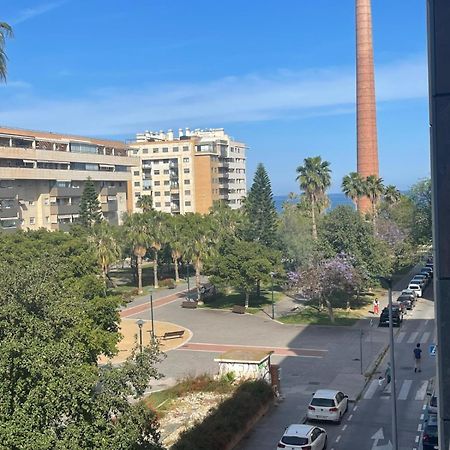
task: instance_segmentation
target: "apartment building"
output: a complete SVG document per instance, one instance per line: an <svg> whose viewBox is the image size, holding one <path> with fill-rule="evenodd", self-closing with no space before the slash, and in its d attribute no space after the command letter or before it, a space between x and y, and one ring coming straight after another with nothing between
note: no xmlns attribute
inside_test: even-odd
<svg viewBox="0 0 450 450"><path fill-rule="evenodd" d="M133 194L135 210L140 211L137 201L140 196L152 195L154 209L173 214L184 214L188 212L207 213L215 201L224 201L233 209L240 207L242 200L246 195L246 145L233 139L221 128L204 130L200 129L191 130L187 129L179 129L177 138L172 130L165 132L146 131L136 135L136 141L130 144L130 155L139 157L141 164L133 169Z"/></svg>
<svg viewBox="0 0 450 450"><path fill-rule="evenodd" d="M105 219L114 224L120 224L124 213L132 208L131 168L138 164L138 159L128 156L128 147L124 142L97 139L53 133L0 127L0 229L5 230L45 228L51 230L66 230L79 218L79 205L85 182L90 176L96 187Z"/></svg>

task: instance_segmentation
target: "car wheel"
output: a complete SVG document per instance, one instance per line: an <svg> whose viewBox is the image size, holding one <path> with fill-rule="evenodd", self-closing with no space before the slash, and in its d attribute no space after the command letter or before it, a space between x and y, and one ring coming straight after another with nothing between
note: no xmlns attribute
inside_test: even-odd
<svg viewBox="0 0 450 450"><path fill-rule="evenodd" d="M327 436L326 436L323 448L323 450L326 450L327 446Z"/></svg>
<svg viewBox="0 0 450 450"><path fill-rule="evenodd" d="M348 401L347 399L346 407L344 412L345 414L348 410Z"/></svg>

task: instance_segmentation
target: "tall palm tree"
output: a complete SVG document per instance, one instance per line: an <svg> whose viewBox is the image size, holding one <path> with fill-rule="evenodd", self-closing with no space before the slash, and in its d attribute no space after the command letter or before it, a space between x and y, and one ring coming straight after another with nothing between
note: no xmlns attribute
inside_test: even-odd
<svg viewBox="0 0 450 450"><path fill-rule="evenodd" d="M298 174L296 178L307 199L311 206L312 228L312 234L314 239L317 239L317 235L316 212L318 207L322 209L321 203L324 202L326 195L326 190L331 184L331 173L329 161L322 161L320 156L313 157L305 158L303 166L298 166L296 170Z"/></svg>
<svg viewBox="0 0 450 450"><path fill-rule="evenodd" d="M143 212L148 212L152 210L153 210L153 200L151 195L143 195L138 199L137 203L137 207L141 208Z"/></svg>
<svg viewBox="0 0 450 450"><path fill-rule="evenodd" d="M169 216L166 223L167 231L167 237L168 243L170 247L171 255L174 264L175 276L175 281L179 283L179 270L178 265L180 260L183 255L184 244L183 235L183 225L184 217L180 215L175 215L173 216Z"/></svg>
<svg viewBox="0 0 450 450"><path fill-rule="evenodd" d="M0 81L6 81L7 69L7 57L5 51L5 46L6 38L13 37L13 32L11 26L4 22L0 22Z"/></svg>
<svg viewBox="0 0 450 450"><path fill-rule="evenodd" d="M167 243L166 222L166 217L170 217L167 214L156 211L152 211L146 214L149 220L149 240L150 246L153 250L154 254L153 262L154 280L154 288L159 288L158 277L158 252L162 249L163 245Z"/></svg>
<svg viewBox="0 0 450 450"><path fill-rule="evenodd" d="M102 271L104 279L108 278L109 269L110 265L119 260L121 253L121 249L113 229L105 220L104 222L94 225L90 231L88 239L94 246L96 250L98 262Z"/></svg>
<svg viewBox="0 0 450 450"><path fill-rule="evenodd" d="M138 277L138 294L143 294L142 281L142 259L145 255L149 246L149 220L146 214L134 213L126 215L123 225L127 241L129 242L133 250L133 254L136 256Z"/></svg>
<svg viewBox="0 0 450 450"><path fill-rule="evenodd" d="M376 225L377 207L379 201L385 190L383 183L383 179L378 177L375 175L369 175L364 181L363 185L364 193L369 199L371 203L372 211L372 218L374 230L376 229Z"/></svg>
<svg viewBox="0 0 450 450"><path fill-rule="evenodd" d="M358 201L359 197L363 196L364 190L364 181L360 174L356 172L352 172L347 175L343 177L341 186L342 190L346 197L350 198L354 204L354 205L357 210Z"/></svg>
<svg viewBox="0 0 450 450"><path fill-rule="evenodd" d="M386 203L390 205L392 205L396 203L400 200L401 196L401 194L399 190L393 185L387 185L384 190L383 197Z"/></svg>

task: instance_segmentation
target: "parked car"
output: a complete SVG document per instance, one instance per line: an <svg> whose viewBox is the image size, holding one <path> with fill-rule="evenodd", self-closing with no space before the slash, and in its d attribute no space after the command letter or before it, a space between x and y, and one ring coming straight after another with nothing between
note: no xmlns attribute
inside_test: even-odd
<svg viewBox="0 0 450 450"><path fill-rule="evenodd" d="M307 410L307 420L317 420L332 421L340 423L342 417L347 410L348 406L348 396L344 394L340 391L327 389L323 389L315 392Z"/></svg>
<svg viewBox="0 0 450 450"><path fill-rule="evenodd" d="M401 309L397 306L393 305L392 312L393 326L395 326L399 327L401 323L403 320L403 314ZM390 308L386 307L382 310L381 316L380 314L379 325L377 326L389 326L389 309Z"/></svg>
<svg viewBox="0 0 450 450"><path fill-rule="evenodd" d="M407 297L411 299L412 305L414 307L417 300L417 296L416 292L408 289L406 289L401 292L400 297Z"/></svg>
<svg viewBox="0 0 450 450"><path fill-rule="evenodd" d="M427 281L425 275L424 277L420 277L416 275L415 277L410 280L410 284L413 283L418 284L420 285L422 289L426 289L425 288L427 284Z"/></svg>
<svg viewBox="0 0 450 450"><path fill-rule="evenodd" d="M415 291L418 297L422 297L423 293L421 284L417 283L410 282L407 289Z"/></svg>
<svg viewBox="0 0 450 450"><path fill-rule="evenodd" d="M427 262L425 265L425 267L429 267L433 269L434 269L434 263L432 262Z"/></svg>
<svg viewBox="0 0 450 450"><path fill-rule="evenodd" d="M412 309L414 305L414 301L412 297L407 295L402 295L397 298L396 302L400 304L404 305L405 309L410 310Z"/></svg>
<svg viewBox="0 0 450 450"><path fill-rule="evenodd" d="M431 413L424 422L425 425L422 436L422 446L423 450L431 450L438 449L438 438L437 419L437 415Z"/></svg>
<svg viewBox="0 0 450 450"><path fill-rule="evenodd" d="M430 414L437 414L437 394L435 390L432 391L434 392L432 392L429 400L427 406L427 412Z"/></svg>
<svg viewBox="0 0 450 450"><path fill-rule="evenodd" d="M293 424L287 427L277 446L277 449L296 450L306 449L313 450L322 450L326 449L327 443L327 434L325 430L319 427L302 424Z"/></svg>
<svg viewBox="0 0 450 450"><path fill-rule="evenodd" d="M424 267L421 269L421 273L428 274L428 276L430 279L433 278L433 268L429 267Z"/></svg>
<svg viewBox="0 0 450 450"><path fill-rule="evenodd" d="M393 308L398 308L400 309L403 316L407 314L407 306L404 302L400 302L396 301L397 302L393 302Z"/></svg>

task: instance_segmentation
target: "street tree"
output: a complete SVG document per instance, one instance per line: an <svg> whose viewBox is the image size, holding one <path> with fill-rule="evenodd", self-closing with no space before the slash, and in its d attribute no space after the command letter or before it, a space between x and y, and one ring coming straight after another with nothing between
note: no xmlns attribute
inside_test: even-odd
<svg viewBox="0 0 450 450"><path fill-rule="evenodd" d="M385 191L385 188L383 184L383 179L378 177L375 175L370 175L363 181L363 190L365 195L369 198L371 205L371 213L374 232L376 229L377 207Z"/></svg>
<svg viewBox="0 0 450 450"><path fill-rule="evenodd" d="M80 202L79 219L81 224L85 227L89 228L96 224L100 223L103 219L101 207L98 198L98 194L96 190L93 182L89 176L85 183L84 188Z"/></svg>
<svg viewBox="0 0 450 450"><path fill-rule="evenodd" d="M331 172L328 161L322 161L320 156L305 158L303 166L298 166L296 170L298 174L296 179L299 183L301 189L310 205L310 209L312 221L312 236L315 241L317 238L317 222L316 215L318 211L323 209L324 205L326 205L326 191L331 184Z"/></svg>
<svg viewBox="0 0 450 450"><path fill-rule="evenodd" d="M7 56L5 50L6 39L13 36L13 32L11 26L4 22L0 22L0 81L6 81L7 71Z"/></svg>
<svg viewBox="0 0 450 450"><path fill-rule="evenodd" d="M170 249L170 252L174 266L175 276L175 281L179 282L180 279L179 274L179 263L183 255L184 244L185 238L185 231L183 227L184 221L184 217L180 215L176 215L172 216L168 216L165 223L166 229L166 235Z"/></svg>
<svg viewBox="0 0 450 450"><path fill-rule="evenodd" d="M350 198L354 204L357 210L358 202L359 198L364 194L364 181L360 174L356 172L351 172L343 178L341 186L342 190L346 197Z"/></svg>
<svg viewBox="0 0 450 450"><path fill-rule="evenodd" d="M168 242L167 229L168 231L167 222L169 215L158 211L152 211L145 215L147 216L149 222L148 224L149 242L153 252L153 261L154 283L154 288L159 288L158 277L158 259L159 253L164 245Z"/></svg>
<svg viewBox="0 0 450 450"><path fill-rule="evenodd" d="M432 222L431 199L431 179L425 179L418 182L412 186L407 196L412 201L414 210L414 226L412 232L412 237L417 243L430 244L432 240Z"/></svg>
<svg viewBox="0 0 450 450"><path fill-rule="evenodd" d="M397 203L400 199L401 198L401 194L399 190L393 185L390 185L386 186L382 195L383 200L390 205L393 205Z"/></svg>
<svg viewBox="0 0 450 450"><path fill-rule="evenodd" d="M223 240L216 254L211 261L209 273L211 277L211 281L219 286L234 287L245 295L245 308L249 308L249 301L250 295L258 282L268 282L270 279L270 273L279 269L279 253L257 242L250 242L231 238Z"/></svg>
<svg viewBox="0 0 450 450"><path fill-rule="evenodd" d="M137 203L137 207L142 209L143 212L148 212L152 210L153 210L153 200L151 195L141 195L138 200Z"/></svg>
<svg viewBox="0 0 450 450"><path fill-rule="evenodd" d="M270 180L263 164L259 163L256 170L251 188L244 203L244 211L247 217L247 240L257 242L270 247L274 247L276 243L277 213L276 212Z"/></svg>

